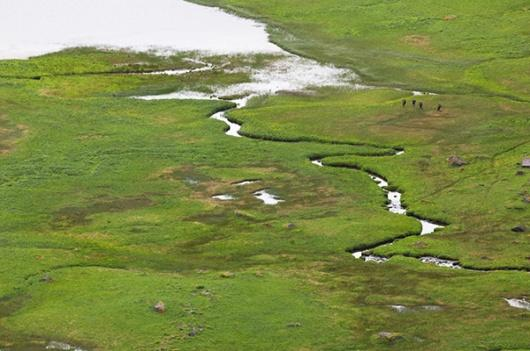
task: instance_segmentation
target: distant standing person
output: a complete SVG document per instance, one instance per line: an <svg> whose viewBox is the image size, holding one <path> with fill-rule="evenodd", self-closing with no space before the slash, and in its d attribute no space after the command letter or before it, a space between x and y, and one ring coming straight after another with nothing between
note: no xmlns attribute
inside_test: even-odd
<svg viewBox="0 0 530 351"><path fill-rule="evenodd" d="M422 111L423 109L423 102L419 102L419 107Z"/></svg>
<svg viewBox="0 0 530 351"><path fill-rule="evenodd" d="M438 104L437 109L438 112L441 112L442 108L442 105L440 104Z"/></svg>
<svg viewBox="0 0 530 351"><path fill-rule="evenodd" d="M412 100L412 104L414 108L416 105L416 100Z"/></svg>
<svg viewBox="0 0 530 351"><path fill-rule="evenodd" d="M402 102L402 107L405 107L407 102L407 100L403 99Z"/></svg>

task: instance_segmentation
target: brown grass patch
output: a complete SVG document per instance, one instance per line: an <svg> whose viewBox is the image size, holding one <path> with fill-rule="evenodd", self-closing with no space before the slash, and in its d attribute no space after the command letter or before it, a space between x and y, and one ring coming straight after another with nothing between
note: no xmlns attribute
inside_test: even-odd
<svg viewBox="0 0 530 351"><path fill-rule="evenodd" d="M430 38L426 36L418 35L410 35L403 37L403 41L408 44L413 46L420 47L426 47L430 46L431 42Z"/></svg>
<svg viewBox="0 0 530 351"><path fill-rule="evenodd" d="M56 89L43 88L41 89L40 89L38 93L40 96L49 97L54 97L58 96L57 91Z"/></svg>
<svg viewBox="0 0 530 351"><path fill-rule="evenodd" d="M20 124L13 126L5 119L3 115L0 115L0 155L9 154L7 153L11 152L17 142L27 134L28 130L27 126Z"/></svg>
<svg viewBox="0 0 530 351"><path fill-rule="evenodd" d="M54 216L54 220L53 227L60 228L69 227L79 225L85 225L91 222L90 221L89 216L100 213L104 213L123 212L129 210L146 207L152 205L153 202L147 197L135 197L131 198L119 198L100 200L92 204L85 207L66 207L58 211Z"/></svg>

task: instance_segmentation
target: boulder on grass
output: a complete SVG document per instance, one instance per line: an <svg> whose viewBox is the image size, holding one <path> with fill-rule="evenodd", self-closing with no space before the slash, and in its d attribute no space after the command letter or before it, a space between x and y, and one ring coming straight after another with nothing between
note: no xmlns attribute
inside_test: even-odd
<svg viewBox="0 0 530 351"><path fill-rule="evenodd" d="M153 307L154 311L158 313L165 313L166 309L166 306L164 302L162 301L158 301Z"/></svg>
<svg viewBox="0 0 530 351"><path fill-rule="evenodd" d="M523 233L527 231L527 230L526 226L522 225L518 225L514 227L511 230L514 232L519 233Z"/></svg>
<svg viewBox="0 0 530 351"><path fill-rule="evenodd" d="M48 274L44 274L40 279L40 282L45 283L51 283L53 282L53 278Z"/></svg>
<svg viewBox="0 0 530 351"><path fill-rule="evenodd" d="M467 164L467 162L458 156L454 155L448 158L448 162L450 166L455 167L461 167Z"/></svg>
<svg viewBox="0 0 530 351"><path fill-rule="evenodd" d="M383 332L378 333L379 340L380 339L388 343L394 343L398 341L403 339L403 335L399 333L382 331Z"/></svg>

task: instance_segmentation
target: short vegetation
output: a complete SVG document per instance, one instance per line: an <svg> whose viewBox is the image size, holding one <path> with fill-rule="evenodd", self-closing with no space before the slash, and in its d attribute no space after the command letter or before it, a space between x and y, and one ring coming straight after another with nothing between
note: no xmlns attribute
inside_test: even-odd
<svg viewBox="0 0 530 351"><path fill-rule="evenodd" d="M524 1L320 1L213 0L209 2L270 23L274 40L288 49L327 62L356 69L372 90L316 89L306 94L287 93L252 100L246 109L229 111L229 117L243 124L244 139L224 136L224 124L208 118L214 112L234 107L228 101L140 101L129 97L191 89L210 94L212 86L248 82L249 74L236 70L215 70L173 76L140 74L163 69L193 69L192 52L168 57L87 49L73 49L28 60L0 60L0 350L44 350L51 342L72 344L85 350L530 350L530 311L510 307L504 298L530 298L530 170L521 167L522 158L530 155L530 110L528 86L528 27L530 8ZM381 175L402 192L409 212L448 225L430 236L420 236L420 224L412 218L388 213L384 194L366 174L365 170ZM391 245L375 248L373 253L391 258L384 265L353 259L348 250L407 236ZM261 66L274 57L246 57L209 57L213 64ZM416 259L425 255L457 260L465 269L455 270L422 263ZM252 193L266 188L286 201L277 206L265 206ZM398 88L439 93L413 97L410 92ZM233 202L212 199L217 194L232 194ZM317 167L309 161L317 157L330 167ZM453 155L466 162L457 166L447 161ZM413 99L424 104L423 110L411 105ZM403 148L405 155L390 156ZM257 181L238 187L243 180Z"/></svg>

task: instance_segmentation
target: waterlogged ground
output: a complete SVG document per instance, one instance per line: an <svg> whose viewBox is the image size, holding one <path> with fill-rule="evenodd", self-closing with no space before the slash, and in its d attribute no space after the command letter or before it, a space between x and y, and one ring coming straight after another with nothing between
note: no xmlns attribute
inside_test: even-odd
<svg viewBox="0 0 530 351"><path fill-rule="evenodd" d="M4 33L0 45L0 59L25 58L57 51L62 49L79 46L94 46L127 49L138 51L152 51L160 54L181 51L201 51L220 54L267 52L281 52L277 46L269 42L263 25L231 15L217 9L200 6L181 0L153 0L148 3L140 0L128 0L125 8L122 0L50 0L45 3L31 0L3 0L0 16L0 31Z"/></svg>
<svg viewBox="0 0 530 351"><path fill-rule="evenodd" d="M530 173L519 166L522 155L528 154L528 103L504 97L456 94L422 95L394 87L366 89L352 72L285 54L219 56L179 53L168 57L138 53L76 49L29 60L0 61L0 243L0 349L5 350L235 350L530 350L528 299L530 295L529 232L513 232L512 227L528 225ZM464 167L451 167L446 159L455 153L467 161ZM426 236L423 218L445 226ZM425 103L424 111L410 106L413 98ZM163 314L153 308L161 300L165 306ZM367 260L354 259L351 252L360 252ZM317 36L310 49L323 40Z"/></svg>

